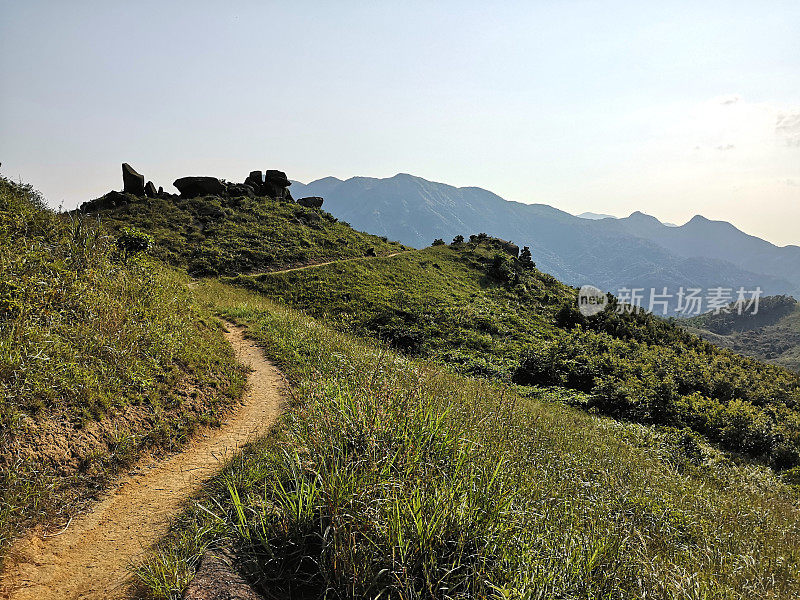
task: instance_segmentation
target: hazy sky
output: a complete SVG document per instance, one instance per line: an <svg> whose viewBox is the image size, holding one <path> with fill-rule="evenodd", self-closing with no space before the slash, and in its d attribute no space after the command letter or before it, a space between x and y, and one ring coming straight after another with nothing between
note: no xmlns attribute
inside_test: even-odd
<svg viewBox="0 0 800 600"><path fill-rule="evenodd" d="M165 189L178 176L208 174L240 181L253 169L278 168L302 182L326 176L388 176L404 171L448 184L484 186L510 200L546 203L574 213L589 211L626 215L637 209L680 224L697 214L730 221L742 229L779 244L800 243L800 1L582 2L234 2L49 2L0 0L0 159L3 175L28 181L41 188L51 204L71 207L121 185L120 163L126 161Z"/></svg>

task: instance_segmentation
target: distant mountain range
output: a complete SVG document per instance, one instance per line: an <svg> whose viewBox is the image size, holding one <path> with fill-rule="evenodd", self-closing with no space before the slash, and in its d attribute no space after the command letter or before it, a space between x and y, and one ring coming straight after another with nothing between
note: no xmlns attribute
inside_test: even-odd
<svg viewBox="0 0 800 600"><path fill-rule="evenodd" d="M545 204L525 204L509 201L487 190L476 187L459 188L406 174L399 174L389 178L354 177L344 181L331 176L306 184L294 181L291 191L295 197L320 196L325 198L325 209L359 229L417 247L429 246L435 238L449 239L458 234L466 235L483 232L529 246L539 268L572 285L592 284L615 293L622 288L666 289L675 294L680 287L708 289L716 287L753 289L758 286L767 294L788 294L800 297L800 246L780 247L741 231L729 223L696 216L684 225L674 226L640 212L621 218L595 214L573 215Z"/></svg>

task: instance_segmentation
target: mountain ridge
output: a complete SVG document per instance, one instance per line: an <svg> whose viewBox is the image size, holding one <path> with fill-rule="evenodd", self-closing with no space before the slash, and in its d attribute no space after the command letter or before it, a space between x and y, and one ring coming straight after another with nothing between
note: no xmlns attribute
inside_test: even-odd
<svg viewBox="0 0 800 600"><path fill-rule="evenodd" d="M672 226L638 210L626 218L586 219L543 203L526 204L507 200L492 192L476 186L456 187L403 173L388 178L354 177L345 180L329 177L307 183L293 182L293 193L324 196L327 210L358 228L417 247L426 246L434 239L474 233L480 231L530 247L538 264L546 271L572 285L592 284L608 291L631 288L727 287L761 287L765 294L800 294L800 246L781 247L743 232L730 223L712 220L697 215L682 226Z"/></svg>

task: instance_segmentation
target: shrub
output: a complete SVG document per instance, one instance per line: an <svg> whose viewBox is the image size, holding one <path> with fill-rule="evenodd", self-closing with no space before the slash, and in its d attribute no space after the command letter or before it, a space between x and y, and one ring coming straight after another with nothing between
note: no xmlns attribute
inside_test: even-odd
<svg viewBox="0 0 800 600"><path fill-rule="evenodd" d="M148 251L151 247L153 243L153 237L134 228L124 227L116 239L115 244L120 258L123 263L127 263L130 259Z"/></svg>

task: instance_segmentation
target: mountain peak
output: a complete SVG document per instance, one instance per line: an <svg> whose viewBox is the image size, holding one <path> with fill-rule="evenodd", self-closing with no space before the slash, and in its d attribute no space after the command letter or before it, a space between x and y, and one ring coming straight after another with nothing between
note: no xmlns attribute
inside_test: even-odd
<svg viewBox="0 0 800 600"><path fill-rule="evenodd" d="M639 223L643 223L662 224L656 217L649 215L637 210L627 217L628 220Z"/></svg>

